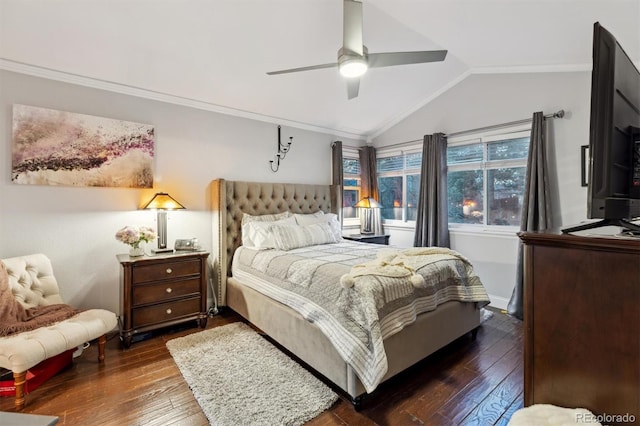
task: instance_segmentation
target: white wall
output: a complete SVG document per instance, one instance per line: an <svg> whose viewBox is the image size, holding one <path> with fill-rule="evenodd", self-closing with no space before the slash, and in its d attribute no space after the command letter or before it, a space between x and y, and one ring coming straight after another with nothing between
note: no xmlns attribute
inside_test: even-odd
<svg viewBox="0 0 640 426"><path fill-rule="evenodd" d="M330 180L330 143L339 137L286 127L282 128L283 141L294 136L292 148L276 174L270 171L268 162L276 152L277 128L275 124L240 118L4 71L0 71L0 258L4 258L38 252L46 253L51 259L66 302L82 308L99 307L119 312L119 266L115 254L127 252L127 246L115 240L114 233L125 225L133 224L155 226L155 213L136 209L159 191L167 191L188 209L169 213L168 245L173 248L174 239L197 237L206 249L211 249L211 233L209 186L213 179L329 184ZM155 126L156 143L154 190L20 185L11 182L12 104L23 104L150 124ZM358 142L345 140L350 145Z"/></svg>
<svg viewBox="0 0 640 426"><path fill-rule="evenodd" d="M115 256L128 248L114 239L115 231L127 224L155 225L155 214L136 209L157 191L167 191L186 206L188 210L169 213L169 246L177 238L198 237L206 249L211 249L211 230L208 189L210 181L219 177L229 179L281 182L330 183L330 142L339 138L349 145L357 145L361 142L283 126L283 140L294 135L294 145L278 173L272 173L267 166L276 149L277 128L274 124L230 116L8 72L0 71L0 222L0 258L38 252L46 253L52 260L66 301L80 307L101 307L118 312L118 266ZM376 147L422 138L424 134L440 131L447 133L530 117L534 111L554 112L561 108L568 112L564 120L549 120L551 181L555 193L554 220L555 227L576 223L586 218L586 189L580 187L579 146L588 143L590 72L548 74L473 75L374 140ZM10 181L12 107L14 103L57 109L155 125L156 135L155 185L153 190L16 185ZM453 232L452 247L471 259L488 289L496 306L503 307L510 296L514 280L516 236L471 235ZM413 230L389 229L392 245L412 246Z"/></svg>
<svg viewBox="0 0 640 426"><path fill-rule="evenodd" d="M373 144L377 147L419 139L424 135L439 132L450 133L529 118L535 110L550 114L564 108L566 113L565 118L548 120L548 157L551 169L550 182L553 201L553 226L558 227L571 225L586 219L586 188L580 187L580 145L588 144L590 97L590 72L569 72L565 73L480 74L472 75L427 105L374 139ZM459 251L470 259L490 294L494 306L505 308L510 297L515 280L515 271L517 239L515 235L451 231L451 247ZM391 244L412 245L413 230L390 228Z"/></svg>

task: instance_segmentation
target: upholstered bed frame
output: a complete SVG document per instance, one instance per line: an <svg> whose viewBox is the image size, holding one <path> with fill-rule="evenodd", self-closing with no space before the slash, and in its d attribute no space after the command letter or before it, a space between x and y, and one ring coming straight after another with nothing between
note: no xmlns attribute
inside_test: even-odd
<svg viewBox="0 0 640 426"><path fill-rule="evenodd" d="M328 185L291 184L230 181L219 179L211 183L211 194L213 225L213 253L212 258L217 301L220 306L227 306L237 312L307 364L323 375L348 395L357 409L366 391L350 366L344 362L330 342L316 325L307 321L294 310L245 286L230 275L233 252L241 245L241 222L243 213L254 215L279 213L288 210L294 213L313 213L320 210L340 214L341 192L339 187ZM419 315L416 322L386 339L384 344L388 361L388 371L383 381L395 375L468 332L475 332L480 323L480 311L475 303L447 302L434 311Z"/></svg>

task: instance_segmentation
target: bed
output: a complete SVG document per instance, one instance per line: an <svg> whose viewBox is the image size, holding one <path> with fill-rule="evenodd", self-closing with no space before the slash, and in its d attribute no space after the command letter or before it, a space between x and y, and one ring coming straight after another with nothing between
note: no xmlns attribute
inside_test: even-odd
<svg viewBox="0 0 640 426"><path fill-rule="evenodd" d="M335 336L328 336L323 322L289 302L289 298L268 297L249 274L244 274L238 266L239 258L258 259L269 255L239 248L242 244L242 219L244 215L256 216L288 212L292 214L309 215L319 212L340 214L341 192L340 187L328 185L291 184L230 181L218 179L211 183L211 198L213 229L213 256L214 284L218 306L231 308L326 378L350 398L355 407L359 408L364 397L378 385L467 333L475 334L480 324L482 306L489 303L481 283L472 301L443 301L434 309L419 314L407 324L382 337L384 368L374 379L368 376L362 365L355 365L352 358L345 362L344 350L336 345ZM371 244L341 241L330 245L348 254L357 251L346 243L373 248ZM350 259L340 274L350 270L347 266L362 263ZM348 280L341 281L341 286L346 289L354 284ZM411 278L421 278L409 267ZM289 256L304 256L293 249ZM379 255L363 259L371 262Z"/></svg>

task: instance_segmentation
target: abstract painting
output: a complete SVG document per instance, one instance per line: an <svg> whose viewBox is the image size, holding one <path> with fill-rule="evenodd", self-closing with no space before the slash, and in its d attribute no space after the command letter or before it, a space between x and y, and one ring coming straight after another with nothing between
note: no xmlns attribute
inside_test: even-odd
<svg viewBox="0 0 640 426"><path fill-rule="evenodd" d="M154 128L149 125L69 112L15 104L13 110L12 181L19 184L79 186L146 188L153 188Z"/></svg>

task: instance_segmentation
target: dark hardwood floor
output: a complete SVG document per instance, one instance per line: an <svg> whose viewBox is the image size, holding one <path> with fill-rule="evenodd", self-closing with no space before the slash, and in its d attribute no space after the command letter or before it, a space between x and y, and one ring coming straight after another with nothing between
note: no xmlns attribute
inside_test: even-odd
<svg viewBox="0 0 640 426"><path fill-rule="evenodd" d="M512 413L523 405L523 376L522 323L496 311L481 327L475 341L466 335L384 384L365 402L361 411L357 413L348 401L341 399L330 409L308 423L312 425L473 425L506 425ZM208 425L207 420L164 345L168 339L200 331L196 326L179 330L172 330L133 344L130 349L122 350L115 333L107 343L106 362L101 368L97 363L97 349L93 344L65 370L56 375L27 396L27 405L23 412L60 416L59 425ZM242 320L235 313L228 312L209 319L207 329ZM0 411L13 411L13 397L0 398Z"/></svg>

